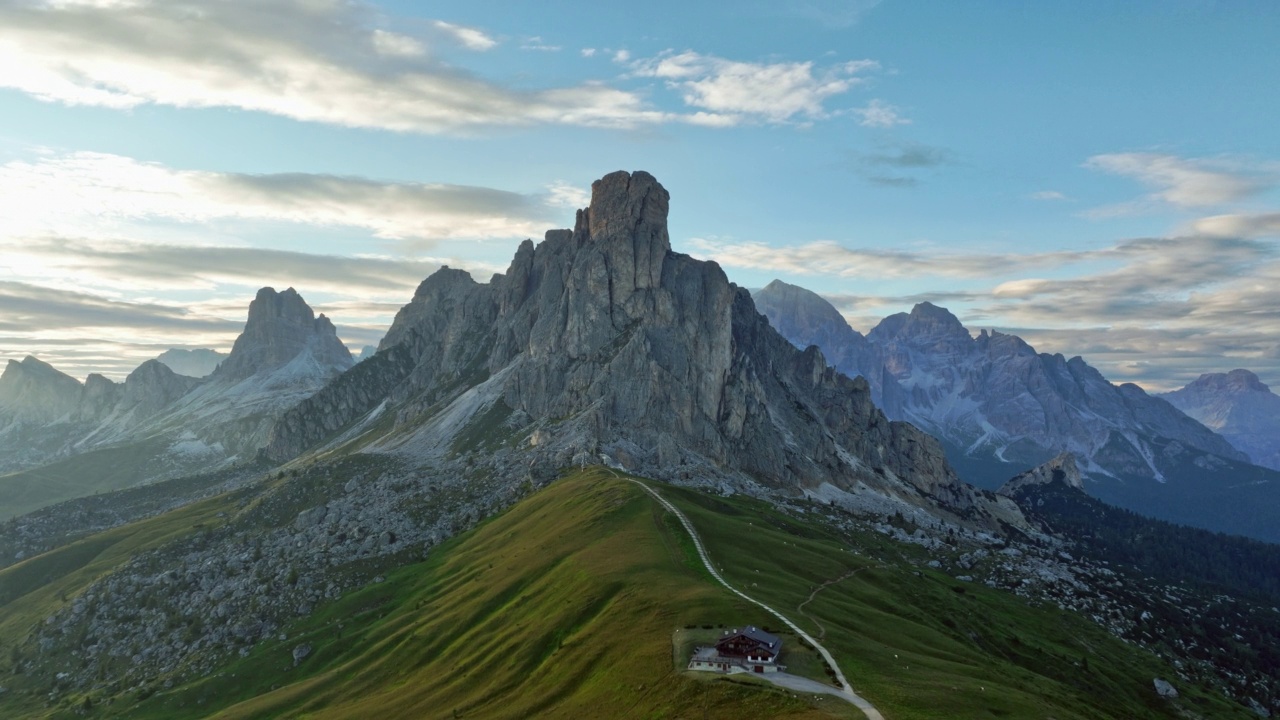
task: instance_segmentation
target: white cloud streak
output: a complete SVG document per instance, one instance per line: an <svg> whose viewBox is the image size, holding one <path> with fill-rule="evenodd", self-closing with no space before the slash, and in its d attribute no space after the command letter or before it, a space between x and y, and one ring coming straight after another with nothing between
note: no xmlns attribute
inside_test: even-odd
<svg viewBox="0 0 1280 720"><path fill-rule="evenodd" d="M973 329L992 327L1019 334L1042 351L1081 355L1118 382L1134 381L1155 389L1172 389L1203 373L1247 366L1267 377L1280 378L1280 250L1272 241L1203 233L1173 237L1132 239L1094 250L1027 253L956 254L843 248L833 243L813 243L791 248L771 248L759 243L694 243L699 252L727 266L763 271L800 280L821 276L865 281L940 278L939 287L956 289L905 296L839 293L829 296L858 330L869 330L882 316L925 300L950 306ZM1274 231L1272 215L1208 219L1218 230L1260 227Z"/></svg>
<svg viewBox="0 0 1280 720"><path fill-rule="evenodd" d="M1241 200L1259 192L1275 182L1274 168L1261 168L1237 161L1218 159L1185 159L1173 155L1152 153L1117 153L1092 156L1085 162L1084 167L1134 179L1154 190L1145 198L1149 203L1166 204L1184 208L1199 208L1225 204ZM1120 214L1130 209L1127 205L1101 209L1099 215Z"/></svg>
<svg viewBox="0 0 1280 720"><path fill-rule="evenodd" d="M498 45L497 41L479 29L454 24L438 20L433 23L435 27L449 34L458 42L466 48L477 51L484 51L492 49Z"/></svg>
<svg viewBox="0 0 1280 720"><path fill-rule="evenodd" d="M774 123L827 118L832 114L823 105L831 98L843 94L864 81L861 75L880 66L869 60L847 62L819 69L811 62L754 63L736 61L687 51L682 53L666 52L655 57L635 61L631 66L635 76L660 79L670 88L678 91L687 105L707 111L718 117Z"/></svg>
<svg viewBox="0 0 1280 720"><path fill-rule="evenodd" d="M110 221L140 221L162 219L190 223L221 219L280 221L319 226L362 227L380 238L425 240L538 237L557 214L547 203L548 199L488 188L442 184L378 182L360 178L298 173L259 175L180 170L115 155L82 152L47 156L31 161L13 161L0 166L0 194L10 209L0 218L0 238L46 233L77 234L114 229Z"/></svg>
<svg viewBox="0 0 1280 720"><path fill-rule="evenodd" d="M899 109L879 99L873 99L865 107L853 109L853 113L861 117L860 124L867 127L882 128L888 128L911 123L912 121L902 116Z"/></svg>
<svg viewBox="0 0 1280 720"><path fill-rule="evenodd" d="M438 59L430 41L371 27L373 13L364 5L338 0L223 0L211 3L192 0L141 0L126 7L116 4L62 4L44 1L0 4L0 84L51 102L125 109L150 104L189 108L226 107L269 113L303 121L421 133L462 132L475 127L544 124L625 127L684 119L651 109L636 94L597 83L520 92L476 77ZM490 49L497 42L477 29L437 21L427 35L474 50Z"/></svg>

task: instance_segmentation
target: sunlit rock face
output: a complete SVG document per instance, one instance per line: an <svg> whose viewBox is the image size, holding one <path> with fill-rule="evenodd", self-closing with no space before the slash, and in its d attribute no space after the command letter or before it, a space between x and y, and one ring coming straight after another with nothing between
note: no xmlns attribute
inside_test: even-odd
<svg viewBox="0 0 1280 720"><path fill-rule="evenodd" d="M561 465L603 454L630 469L673 480L714 472L797 492L829 483L842 489L871 489L917 502L943 501L982 514L981 503L970 488L958 482L936 441L908 424L889 421L873 404L867 382L837 373L817 349L798 350L772 329L745 290L729 282L718 265L672 252L666 223L670 196L648 172L616 172L593 183L590 207L578 212L574 230L550 230L541 243L523 242L506 272L480 284L461 270L444 268L425 280L398 315L376 354L283 417L273 431L267 453L277 461L296 456L390 405L399 427L381 449L407 453L443 452L444 439L471 416L500 406L531 457L524 462Z"/></svg>

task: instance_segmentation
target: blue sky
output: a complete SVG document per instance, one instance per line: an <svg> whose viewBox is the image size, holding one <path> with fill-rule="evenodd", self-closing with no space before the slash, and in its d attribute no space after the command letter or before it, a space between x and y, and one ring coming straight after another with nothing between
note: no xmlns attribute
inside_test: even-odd
<svg viewBox="0 0 1280 720"><path fill-rule="evenodd" d="M581 3L460 2L367 4L329 0L165 0L0 0L0 254L0 358L35 354L79 377L92 370L118 376L170 346L229 348L257 286L293 286L334 321L352 347L375 341L417 282L441 263L467 267L479 280L504 267L519 240L571 222L593 180L615 169L648 169L672 192L671 234L676 250L719 261L734 282L756 288L777 276L827 295L861 331L925 298L950 308L970 327L1016 331L1043 351L1083 355L1112 379L1169 389L1206 372L1248 367L1280 383L1280 136L1277 132L1280 6L1267 2L1054 3L857 1Z"/></svg>

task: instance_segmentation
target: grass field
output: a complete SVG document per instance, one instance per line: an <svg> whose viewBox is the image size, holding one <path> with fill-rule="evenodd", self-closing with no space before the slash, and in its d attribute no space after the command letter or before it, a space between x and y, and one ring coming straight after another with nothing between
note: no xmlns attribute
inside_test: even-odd
<svg viewBox="0 0 1280 720"><path fill-rule="evenodd" d="M682 671L681 634L747 624L775 627L777 622L713 583L681 527L639 488L594 469L563 479L431 552L430 556L325 606L286 629L287 639L266 642L205 678L183 681L154 693L100 688L87 694L90 716L142 718L549 718L859 718L862 714L835 699L798 697L755 681ZM898 556L899 548L875 534L840 538L819 524L789 519L756 500L714 497L654 483L689 515L729 580L788 614L832 649L854 687L893 720L928 718L1156 718L1181 716L1151 690L1151 677L1172 675L1172 669L1112 638L1092 623L1052 608L1031 608L1021 599L915 568ZM0 572L0 643L14 643L56 603L135 551L187 530L219 510L225 498L216 499L91 538ZM79 717L83 696L46 709L33 680L14 675L0 680L11 692L0 696L1 717ZM1182 687L1182 707L1206 718L1248 717L1224 702ZM798 652L796 670L821 679L821 663ZM859 571L819 592L801 614L793 611L819 584ZM295 666L292 650L305 642L313 651Z"/></svg>
<svg viewBox="0 0 1280 720"><path fill-rule="evenodd" d="M36 468L0 476L0 521L66 500L129 487L137 484L139 478L150 477L180 469L166 466L160 459L168 445L168 441L151 439L124 446L94 450Z"/></svg>

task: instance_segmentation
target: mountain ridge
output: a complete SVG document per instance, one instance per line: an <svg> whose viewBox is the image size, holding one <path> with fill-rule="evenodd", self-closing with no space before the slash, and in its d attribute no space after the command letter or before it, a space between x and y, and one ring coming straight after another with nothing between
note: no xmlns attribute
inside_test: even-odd
<svg viewBox="0 0 1280 720"><path fill-rule="evenodd" d="M1252 372L1244 369L1237 369L1226 373L1208 373L1178 390L1161 395L1164 399L1224 437L1256 464L1280 471L1280 398Z"/></svg>
<svg viewBox="0 0 1280 720"><path fill-rule="evenodd" d="M486 417L514 444L510 459L545 472L605 455L630 470L679 481L707 477L740 489L765 486L797 493L829 484L839 489L960 512L995 527L1000 520L1018 522L1016 508L959 482L936 441L908 424L889 421L871 402L868 385L835 372L817 349L795 350L756 310L748 291L730 283L719 266L671 251L666 222L669 194L649 173L616 172L593 183L591 205L578 212L574 230L549 230L541 243L521 242L506 272L481 285L464 272L446 267L424 280L384 337L377 354L286 414L273 429L266 453L275 462L291 459L336 437L349 439L384 411L391 418L366 440L370 452L391 452L444 461L456 450L455 440Z"/></svg>

